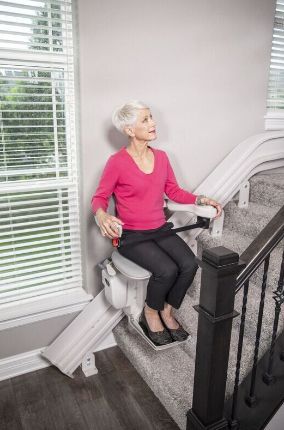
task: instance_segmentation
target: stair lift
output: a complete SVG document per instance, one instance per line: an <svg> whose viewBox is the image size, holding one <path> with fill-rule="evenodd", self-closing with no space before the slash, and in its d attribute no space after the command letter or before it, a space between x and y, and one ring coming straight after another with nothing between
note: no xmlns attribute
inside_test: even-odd
<svg viewBox="0 0 284 430"><path fill-rule="evenodd" d="M144 306L147 289L147 284L151 274L150 272L124 257L115 248L110 257L99 264L104 290L95 297L59 336L56 340L42 352L43 356L68 376L73 377L72 372L82 363L82 369L86 376L97 373L94 360L94 345L102 340L106 333L111 331L126 314L130 330L139 334L148 345L157 351L176 346L186 341L177 341L164 345L155 345L144 332L139 323L139 318ZM197 222L173 229L168 231L155 233L157 237L166 236L183 231L204 228L209 229L210 221L218 213L213 206L200 206L192 204L180 204L168 201L164 204L170 212L185 212L185 215L197 216ZM120 239L113 239L113 246L119 247ZM104 307L108 312L108 318L104 314L99 310ZM147 236L147 240L151 239L152 234ZM192 239L191 243L196 242ZM119 237L122 231L120 229Z"/></svg>
<svg viewBox="0 0 284 430"><path fill-rule="evenodd" d="M103 261L100 265L102 272L102 280L106 298L111 305L117 309L123 309L123 312L127 315L129 326L140 335L154 350L163 350L177 345L186 341L175 341L165 345L155 345L145 333L139 323L139 317L143 309L145 302L147 290L147 286L151 273L130 260L121 255L118 250L114 250L110 258ZM197 217L197 223L188 226L177 228L161 233L154 233L143 238L133 241L138 242L144 240L150 240L152 236L157 237L168 236L176 232L191 230L195 228L209 228L210 219L216 215L216 209L210 205L206 207L202 206L179 204L171 202L167 202L167 208L171 211L184 211L194 213ZM120 239L113 239L113 245L119 248ZM121 237L122 231L121 225L116 224L119 231L119 237ZM128 243L125 240L123 244L125 247Z"/></svg>

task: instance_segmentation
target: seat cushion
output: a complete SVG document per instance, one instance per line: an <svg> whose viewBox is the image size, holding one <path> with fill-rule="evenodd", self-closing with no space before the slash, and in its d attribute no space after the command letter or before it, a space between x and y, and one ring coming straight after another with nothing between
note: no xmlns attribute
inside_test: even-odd
<svg viewBox="0 0 284 430"><path fill-rule="evenodd" d="M139 280L143 279L147 279L151 276L151 272L141 267L135 263L121 255L116 249L112 254L112 261L115 267L124 275L130 278Z"/></svg>

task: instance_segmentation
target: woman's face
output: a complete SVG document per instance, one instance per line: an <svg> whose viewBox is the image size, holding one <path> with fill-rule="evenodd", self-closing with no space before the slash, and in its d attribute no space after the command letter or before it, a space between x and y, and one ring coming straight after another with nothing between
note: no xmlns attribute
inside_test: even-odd
<svg viewBox="0 0 284 430"><path fill-rule="evenodd" d="M138 140L149 141L156 139L156 125L153 119L151 114L150 109L144 108L146 109L140 109L138 110L137 119L136 123L130 127L129 128L132 132L132 137L134 137Z"/></svg>

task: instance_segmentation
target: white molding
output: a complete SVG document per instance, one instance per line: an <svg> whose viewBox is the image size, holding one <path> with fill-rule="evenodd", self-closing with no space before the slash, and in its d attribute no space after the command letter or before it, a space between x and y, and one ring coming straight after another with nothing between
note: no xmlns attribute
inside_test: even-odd
<svg viewBox="0 0 284 430"><path fill-rule="evenodd" d="M265 130L283 130L284 128L284 113L277 111L273 112L269 112L265 115L264 120L265 118Z"/></svg>
<svg viewBox="0 0 284 430"><path fill-rule="evenodd" d="M87 304L93 299L93 295L87 294L81 287L68 290L63 290L58 292L46 294L31 298L23 299L0 305L0 331L10 328L24 325L59 316L82 311Z"/></svg>
<svg viewBox="0 0 284 430"><path fill-rule="evenodd" d="M41 355L44 348L41 348L30 351L12 356L6 358L0 359L0 381L15 377L21 375L41 369L48 367L52 364ZM97 352L117 345L114 337L111 331L101 344L100 342L94 352Z"/></svg>
<svg viewBox="0 0 284 430"><path fill-rule="evenodd" d="M0 360L0 381L14 377L37 370L47 367L50 365L47 361L42 358L41 353L41 349L37 349L35 350L19 354L9 357Z"/></svg>

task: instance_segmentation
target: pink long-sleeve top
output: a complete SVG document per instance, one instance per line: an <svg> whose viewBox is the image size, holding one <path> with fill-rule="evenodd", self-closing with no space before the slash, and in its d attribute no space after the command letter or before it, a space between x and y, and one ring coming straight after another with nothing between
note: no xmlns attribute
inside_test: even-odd
<svg viewBox="0 0 284 430"><path fill-rule="evenodd" d="M138 230L145 230L158 228L163 225L166 221L163 209L164 199L164 194L174 202L186 204L194 204L197 196L179 187L167 155L164 151L148 147L154 152L154 168L152 173L147 174L140 169L126 149L125 146L108 159L96 191L92 198L92 209L94 213L100 208L107 211L110 196L114 194L116 206L116 216L124 222L123 229Z"/></svg>

